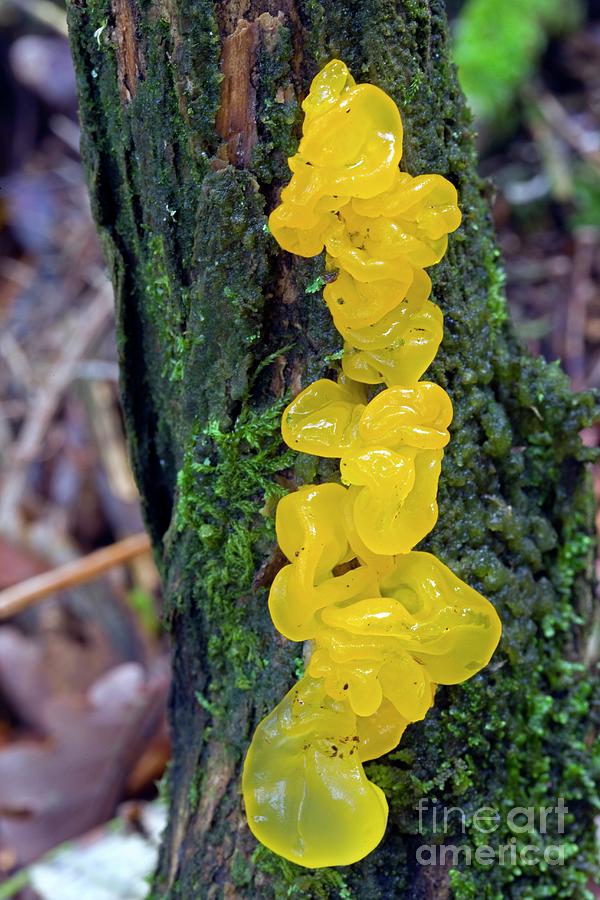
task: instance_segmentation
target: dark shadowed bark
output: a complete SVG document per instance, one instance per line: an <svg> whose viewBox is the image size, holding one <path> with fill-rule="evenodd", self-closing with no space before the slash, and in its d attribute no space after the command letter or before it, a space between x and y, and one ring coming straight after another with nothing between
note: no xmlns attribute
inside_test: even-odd
<svg viewBox="0 0 600 900"><path fill-rule="evenodd" d="M167 779L171 813L152 894L155 898L344 897L475 897L582 897L592 849L590 682L586 677L586 625L591 619L592 500L578 433L594 413L590 397L573 397L560 370L524 355L508 323L501 276L484 189L476 174L471 127L450 61L443 0L70 0L69 21L79 84L83 141L93 209L115 285L124 409L133 464L165 588L167 623L172 635L174 680L171 709L175 756ZM324 260L299 260L279 251L264 225L289 174L285 160L298 146L301 101L315 72L334 55L345 60L358 81L372 81L393 96L406 123L403 167L413 174L439 171L457 185L464 218L444 261L433 270L434 298L445 314L445 339L430 374L454 400L455 417L440 486L440 520L426 546L494 602L504 622L504 640L490 667L463 687L440 689L427 721L411 726L396 753L367 767L390 801L390 822L384 843L368 859L346 870L304 871L257 847L245 823L238 781L243 755L257 721L282 697L302 663L302 649L278 637L267 616L266 595L281 560L274 548L273 508L282 489L334 471L308 457L291 457L279 443L279 415L289 394L335 367L339 343L317 286ZM437 841L429 812L418 827L418 799L466 811L465 835L458 814L451 816L444 844L457 844L568 844L563 866L467 866L461 858L419 867L416 847ZM554 807L561 795L569 808L562 836L550 815L547 834L513 834L505 820L511 806ZM501 824L492 834L482 834L468 818L482 805L499 809Z"/></svg>

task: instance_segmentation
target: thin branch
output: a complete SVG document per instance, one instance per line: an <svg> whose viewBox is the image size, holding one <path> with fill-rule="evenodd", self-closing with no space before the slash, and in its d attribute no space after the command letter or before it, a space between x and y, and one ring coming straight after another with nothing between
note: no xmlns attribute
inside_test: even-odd
<svg viewBox="0 0 600 900"><path fill-rule="evenodd" d="M113 308L112 289L108 281L95 296L93 300L79 315L59 361L31 401L30 411L12 448L10 461L5 470L0 491L0 532L11 535L18 534L20 525L19 504L26 485L28 467L37 457L48 429L65 392L74 378L82 359L109 323Z"/></svg>
<svg viewBox="0 0 600 900"><path fill-rule="evenodd" d="M66 15L63 10L48 0L8 0L11 5L38 21L40 23L52 29L62 36L67 38L68 34Z"/></svg>
<svg viewBox="0 0 600 900"><path fill-rule="evenodd" d="M47 597L61 590L67 589L94 579L109 569L130 561L137 557L150 551L151 545L146 533L138 533L109 546L93 552L81 558L49 571L33 577L0 592L0 620L9 618Z"/></svg>
<svg viewBox="0 0 600 900"><path fill-rule="evenodd" d="M527 95L534 104L543 118L580 156L586 160L598 171L600 170L600 149L598 149L598 137L595 133L591 140L589 133L571 117L554 95L540 91L530 91Z"/></svg>

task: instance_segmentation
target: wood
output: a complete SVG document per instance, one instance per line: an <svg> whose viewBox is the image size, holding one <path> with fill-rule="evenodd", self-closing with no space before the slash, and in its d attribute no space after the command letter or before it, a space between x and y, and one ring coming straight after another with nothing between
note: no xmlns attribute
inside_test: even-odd
<svg viewBox="0 0 600 900"><path fill-rule="evenodd" d="M258 39L258 25L240 19L235 30L224 42L222 61L223 81L221 91L222 100L216 120L216 130L226 142L226 159L234 165L247 165L252 151L257 141L255 114L255 92L251 79L251 73L255 64Z"/></svg>
<svg viewBox="0 0 600 900"><path fill-rule="evenodd" d="M123 405L133 467L163 581L167 624L173 645L172 758L168 781L169 817L152 892L153 900L273 900L281 897L443 899L514 896L516 876L521 896L578 896L580 873L588 870L594 836L585 674L574 664L583 658L591 618L592 506L579 431L592 417L593 401L572 396L560 372L524 354L509 323L484 183L479 180L471 125L451 62L444 1L435 0L69 0L69 25L79 87L83 147L94 211L115 287ZM333 477L331 465L286 458L279 440L279 419L286 396L317 377L334 377L340 344L316 284L323 273L323 260L302 260L280 251L264 226L289 175L287 159L298 147L301 103L318 68L336 55L346 61L357 80L375 82L397 101L406 127L402 167L411 173L439 172L456 184L464 219L442 262L432 270L433 298L444 312L444 339L430 376L450 393L456 414L440 481L438 526L423 545L494 602L503 620L504 640L491 666L464 686L439 688L433 711L408 729L397 752L369 766L391 801L390 825L384 841L367 860L341 870L302 871L257 848L245 822L239 782L244 754L256 724L281 698L302 665L302 648L277 636L267 613L268 584L280 561L273 553L274 490ZM416 804L423 797L470 812L482 806L553 806L564 795L573 815L567 840L580 849L563 866L522 868L418 866L416 848L439 840L428 818L420 835ZM472 824L462 835L454 817L445 843L476 845ZM109 20L106 42L99 48L93 33ZM505 827L489 837L506 844L512 837ZM136 42L126 54L125 34Z"/></svg>
<svg viewBox="0 0 600 900"><path fill-rule="evenodd" d="M72 325L63 349L55 364L50 370L44 383L39 386L29 406L29 411L11 451L10 458L4 468L0 485L0 530L7 535L19 535L21 528L18 504L25 489L28 469L32 462L38 458L41 446L57 409L73 379L75 373L85 355L108 327L112 317L113 295L111 285L106 281L98 290L83 298L83 308Z"/></svg>
<svg viewBox="0 0 600 900"><path fill-rule="evenodd" d="M117 61L120 99L124 103L129 103L135 95L139 79L144 76L145 64L139 47L135 17L135 5L129 0L113 0L112 8L115 24L113 35L113 40L116 46L116 55Z"/></svg>
<svg viewBox="0 0 600 900"><path fill-rule="evenodd" d="M60 591L77 586L94 579L113 567L127 563L140 556L151 552L150 540L144 532L129 537L64 565L21 582L0 592L0 620L7 619L48 597Z"/></svg>

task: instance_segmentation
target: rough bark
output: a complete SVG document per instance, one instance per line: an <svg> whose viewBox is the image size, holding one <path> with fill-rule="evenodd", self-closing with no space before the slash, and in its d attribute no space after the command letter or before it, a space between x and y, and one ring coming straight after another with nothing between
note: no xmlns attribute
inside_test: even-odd
<svg viewBox="0 0 600 900"><path fill-rule="evenodd" d="M585 623L591 621L592 502L579 431L593 416L592 398L572 396L560 369L524 355L507 320L502 275L488 214L485 186L476 177L472 130L449 57L443 0L70 0L69 21L79 84L83 148L94 212L115 286L124 411L135 473L165 587L166 619L172 635L174 683L171 703L174 755L168 779L170 817L153 890L154 898L281 897L582 897L592 851L592 793ZM284 693L302 662L302 649L279 638L266 615L268 585L281 560L273 548L273 506L282 488L325 473L310 457L293 458L279 445L278 420L286 395L334 368L339 344L315 281L324 260L301 261L279 251L264 226L298 141L301 101L316 70L334 55L346 60L357 80L371 80L392 95L402 111L406 129L403 165L410 173L440 172L457 184L465 221L442 264L433 270L434 298L445 313L445 340L430 374L450 392L455 408L453 435L441 476L439 525L425 544L495 603L505 624L502 646L490 667L465 686L440 690L427 721L411 726L397 751L368 767L391 801L390 826L380 849L350 869L306 872L258 849L245 824L239 788L241 760L255 725ZM570 843L564 867L417 865L415 847L436 840L430 816L418 835L417 799L472 812L482 806L496 807L504 818L500 828L487 837L453 815L444 843ZM504 816L512 806L553 806L561 795L569 807L565 834L512 834Z"/></svg>

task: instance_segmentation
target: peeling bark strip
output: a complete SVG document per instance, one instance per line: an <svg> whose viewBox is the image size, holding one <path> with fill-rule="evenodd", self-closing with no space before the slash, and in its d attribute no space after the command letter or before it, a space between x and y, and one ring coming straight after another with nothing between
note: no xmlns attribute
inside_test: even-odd
<svg viewBox="0 0 600 900"><path fill-rule="evenodd" d="M272 53L278 30L284 23L284 15L280 10L276 17L264 11L253 22L239 17L234 31L223 39L221 62L222 79L220 105L216 120L216 131L225 142L219 151L219 158L238 167L249 166L252 152L258 141L256 121L256 91L254 70L261 47ZM288 99L282 93L278 102Z"/></svg>
<svg viewBox="0 0 600 900"><path fill-rule="evenodd" d="M116 48L116 55L120 98L123 103L128 103L134 98L137 90L138 80L145 76L145 63L139 46L133 8L131 0L112 0L112 10L115 24L112 35Z"/></svg>
<svg viewBox="0 0 600 900"><path fill-rule="evenodd" d="M252 72L255 64L259 30L256 23L240 19L234 32L224 40L221 65L223 76L221 91L221 103L216 122L216 131L227 142L221 151L227 161L234 165L242 167L249 163L252 150L257 142L256 115L256 93L252 80Z"/></svg>

